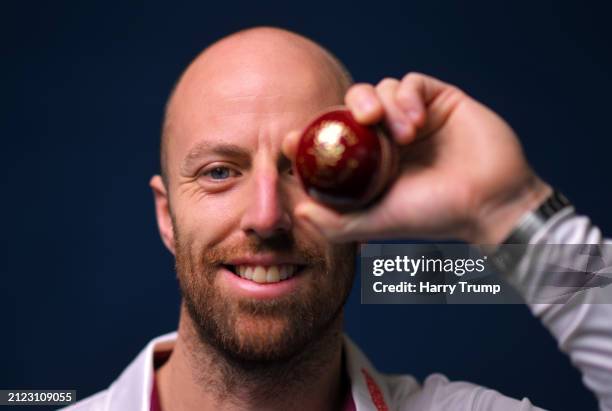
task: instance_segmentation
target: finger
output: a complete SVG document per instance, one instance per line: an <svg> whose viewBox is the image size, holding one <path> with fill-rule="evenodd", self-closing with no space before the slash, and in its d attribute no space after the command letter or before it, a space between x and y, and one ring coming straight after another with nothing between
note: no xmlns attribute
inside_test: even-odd
<svg viewBox="0 0 612 411"><path fill-rule="evenodd" d="M382 104L379 99L375 89L371 84L360 83L352 86L347 92L345 96L345 104L351 111L356 120L360 123L366 125L377 123L384 117L384 110Z"/></svg>
<svg viewBox="0 0 612 411"><path fill-rule="evenodd" d="M400 90L398 90L398 97L401 101L404 92L410 92L411 90L415 90L423 102L427 105L431 103L436 97L451 86L451 85L435 78L421 73L414 72L410 72L402 78Z"/></svg>
<svg viewBox="0 0 612 411"><path fill-rule="evenodd" d="M376 231L381 231L377 224L372 223L372 217L365 212L359 212L340 214L333 210L318 204L313 201L308 201L298 205L295 210L295 214L297 217L305 220L313 226L327 238L334 242L345 242L371 239Z"/></svg>
<svg viewBox="0 0 612 411"><path fill-rule="evenodd" d="M462 99L463 93L457 88L432 77L419 73L412 72L404 76L397 91L396 98L397 103L411 120L416 127L418 135L424 135L441 126L457 104Z"/></svg>
<svg viewBox="0 0 612 411"><path fill-rule="evenodd" d="M415 126L410 118L404 113L402 109L397 103L395 96L400 84L399 80L387 78L383 80L376 86L376 90L385 110L385 124L391 132L396 142L401 144L405 144L413 140L415 136Z"/></svg>
<svg viewBox="0 0 612 411"><path fill-rule="evenodd" d="M425 118L425 79L415 73L410 73L403 77L396 94L396 101L407 117L408 116L416 127L420 127L424 124Z"/></svg>
<svg viewBox="0 0 612 411"><path fill-rule="evenodd" d="M299 131L290 131L283 140L282 145L282 151L284 155L288 158L293 161L297 153L297 150L301 134Z"/></svg>

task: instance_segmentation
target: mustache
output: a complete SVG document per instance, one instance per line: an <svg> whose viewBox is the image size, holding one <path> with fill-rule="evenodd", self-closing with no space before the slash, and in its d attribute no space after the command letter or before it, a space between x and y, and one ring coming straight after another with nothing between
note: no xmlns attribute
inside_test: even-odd
<svg viewBox="0 0 612 411"><path fill-rule="evenodd" d="M202 251L202 263L209 265L220 265L237 256L252 255L263 253L272 253L289 257L297 257L302 260L306 261L309 265L316 265L323 266L326 264L325 251L317 246L298 239L292 235L288 234L281 234L269 238L249 237L238 244L219 244Z"/></svg>

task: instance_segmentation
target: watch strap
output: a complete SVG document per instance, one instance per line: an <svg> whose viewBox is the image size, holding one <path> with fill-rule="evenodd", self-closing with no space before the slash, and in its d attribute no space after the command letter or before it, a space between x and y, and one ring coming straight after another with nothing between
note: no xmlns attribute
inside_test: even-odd
<svg viewBox="0 0 612 411"><path fill-rule="evenodd" d="M492 255L492 260L497 269L502 272L509 272L516 266L525 253L528 245L536 233L541 230L552 217L559 212L567 207L571 206L570 202L563 194L558 191L554 190L552 194L536 209L528 212L520 219L518 224Z"/></svg>

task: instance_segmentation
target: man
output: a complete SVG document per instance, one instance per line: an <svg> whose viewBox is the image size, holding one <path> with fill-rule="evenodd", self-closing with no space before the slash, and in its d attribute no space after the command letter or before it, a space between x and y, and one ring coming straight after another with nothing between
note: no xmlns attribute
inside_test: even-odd
<svg viewBox="0 0 612 411"><path fill-rule="evenodd" d="M176 269L183 297L178 332L153 340L110 388L73 406L73 410L314 410L535 409L527 399L515 400L470 383L449 381L441 375L432 375L420 386L411 376L393 377L378 373L359 350L342 333L343 306L353 282L356 241L388 237L457 238L474 244L497 245L504 241L523 217L549 199L552 189L528 167L514 132L501 118L457 88L422 74L409 74L402 79L385 79L376 85L352 84L350 77L335 57L313 42L293 33L273 28L256 28L233 34L210 46L187 68L168 101L162 139L162 174L151 179L159 230L164 244L176 257ZM384 122L405 151L400 175L382 199L368 211L341 215L312 202L301 189L291 167L299 132L316 113L344 102L363 125ZM612 310L605 304L586 311L579 307L533 305L532 310L541 317L584 374L585 382L599 397L602 409L612 409L612 327L602 327L601 318L612 318ZM604 242L597 230L565 208L546 221L548 225L537 232L563 235L566 242Z"/></svg>

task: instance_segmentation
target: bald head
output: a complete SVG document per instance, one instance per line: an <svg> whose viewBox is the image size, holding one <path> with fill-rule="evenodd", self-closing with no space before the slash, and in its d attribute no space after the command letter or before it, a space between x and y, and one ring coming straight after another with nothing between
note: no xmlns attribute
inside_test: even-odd
<svg viewBox="0 0 612 411"><path fill-rule="evenodd" d="M205 118L204 111L227 113L234 103L257 99L259 105L269 103L270 114L279 114L279 96L283 96L286 110L294 110L297 105L303 104L305 110L315 102L325 105L341 104L345 93L352 82L350 74L338 59L318 44L300 35L279 28L259 27L234 33L214 43L203 51L185 70L171 94L166 106L161 139L161 173L167 187L171 172L169 162L170 141L182 134L189 133L192 125Z"/></svg>

